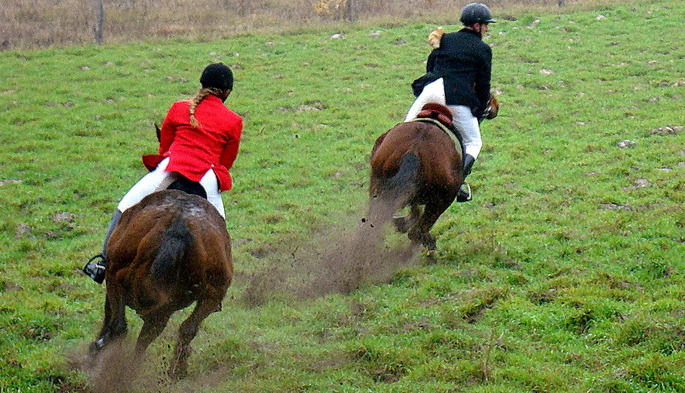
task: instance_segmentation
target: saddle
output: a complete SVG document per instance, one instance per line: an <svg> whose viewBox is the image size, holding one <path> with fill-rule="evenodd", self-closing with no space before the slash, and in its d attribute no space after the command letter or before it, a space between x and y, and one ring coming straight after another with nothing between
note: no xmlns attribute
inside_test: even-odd
<svg viewBox="0 0 685 393"><path fill-rule="evenodd" d="M463 151L463 145L460 134L456 130L453 125L453 117L451 111L444 105L432 102L424 105L413 121L417 121L430 122L436 125L447 134L453 141L458 150Z"/></svg>
<svg viewBox="0 0 685 393"><path fill-rule="evenodd" d="M203 186L198 182L192 181L184 177L180 177L168 186L167 189L177 190L185 192L189 194L196 195L201 197L207 200L207 195L205 190Z"/></svg>
<svg viewBox="0 0 685 393"><path fill-rule="evenodd" d="M417 114L416 118L429 118L437 120L441 123L446 127L451 127L453 119L452 113L446 106L436 103L427 103L422 107L421 111Z"/></svg>

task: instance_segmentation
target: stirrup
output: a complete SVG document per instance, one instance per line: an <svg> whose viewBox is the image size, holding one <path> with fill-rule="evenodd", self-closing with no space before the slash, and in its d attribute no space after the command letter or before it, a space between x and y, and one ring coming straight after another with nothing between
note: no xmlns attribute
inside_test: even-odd
<svg viewBox="0 0 685 393"><path fill-rule="evenodd" d="M98 254L88 260L87 264L82 268L82 272L99 284L103 282L105 278L105 256L102 254Z"/></svg>
<svg viewBox="0 0 685 393"><path fill-rule="evenodd" d="M457 194L457 202L467 202L472 200L472 195L470 185L466 183L463 183L460 188Z"/></svg>

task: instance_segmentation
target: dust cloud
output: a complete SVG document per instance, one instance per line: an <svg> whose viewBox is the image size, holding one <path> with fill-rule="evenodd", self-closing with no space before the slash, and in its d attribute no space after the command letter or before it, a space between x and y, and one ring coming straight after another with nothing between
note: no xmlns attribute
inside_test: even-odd
<svg viewBox="0 0 685 393"><path fill-rule="evenodd" d="M417 264L420 246L411 243L405 237L391 245L388 240L394 207L387 204L376 203L371 205L365 217L360 220L345 219L353 224L339 223L326 231L302 242L298 245L292 244L290 253L282 252L268 255L270 267L248 276L241 277L244 287L241 299L246 306L251 307L259 306L273 299L286 300L304 300L336 293L348 293L357 289L364 284L388 282L398 270Z"/></svg>
<svg viewBox="0 0 685 393"><path fill-rule="evenodd" d="M83 348L68 356L69 367L84 372L88 377L89 384L78 389L60 389L61 392L75 392L112 393L129 391L140 370L139 368L140 360L134 357L127 339L121 339L110 343L99 352L97 356L91 355L88 350Z"/></svg>

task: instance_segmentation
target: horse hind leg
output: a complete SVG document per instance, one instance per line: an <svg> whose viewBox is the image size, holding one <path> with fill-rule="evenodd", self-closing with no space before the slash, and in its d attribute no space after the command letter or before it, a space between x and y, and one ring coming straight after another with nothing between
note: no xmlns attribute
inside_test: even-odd
<svg viewBox="0 0 685 393"><path fill-rule="evenodd" d="M419 217L421 213L419 206L413 203L410 208L410 213L408 218L405 216L393 216L393 224L396 230L401 233L407 233L410 228L415 224Z"/></svg>
<svg viewBox="0 0 685 393"><path fill-rule="evenodd" d="M135 349L137 357L142 358L142 357L149 346L164 330L173 312L169 310L159 310L153 313L147 315L143 319L144 323L137 340Z"/></svg>
<svg viewBox="0 0 685 393"><path fill-rule="evenodd" d="M423 213L416 223L412 226L408 232L409 239L424 246L430 251L436 250L436 238L429 232L435 223L442 214L449 206L451 203L441 199L441 200L428 202L425 207Z"/></svg>
<svg viewBox="0 0 685 393"><path fill-rule="evenodd" d="M169 370L169 374L172 378L177 379L184 378L187 374L188 359L192 351L190 343L196 335L203 320L207 318L212 313L221 309L221 299L207 298L203 298L198 301L192 313L181 325L179 329L179 336L178 341L174 350L174 356Z"/></svg>

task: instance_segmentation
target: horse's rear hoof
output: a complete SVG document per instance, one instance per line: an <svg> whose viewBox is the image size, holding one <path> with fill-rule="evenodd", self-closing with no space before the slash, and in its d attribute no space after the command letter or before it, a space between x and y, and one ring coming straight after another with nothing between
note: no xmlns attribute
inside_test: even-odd
<svg viewBox="0 0 685 393"><path fill-rule="evenodd" d="M394 216L392 220L394 226L398 232L403 233L407 233L408 229L408 222L405 216Z"/></svg>
<svg viewBox="0 0 685 393"><path fill-rule="evenodd" d="M104 338L100 338L90 344L88 348L88 354L93 357L99 353L104 346Z"/></svg>
<svg viewBox="0 0 685 393"><path fill-rule="evenodd" d="M168 376L173 380L177 381L186 378L188 373L187 374L187 369L181 369L180 367L176 367L172 366L168 371Z"/></svg>
<svg viewBox="0 0 685 393"><path fill-rule="evenodd" d="M434 236L429 233L425 232L424 233L420 232L414 228L408 232L408 236L411 241L424 247L429 251L436 251L436 240Z"/></svg>
<svg viewBox="0 0 685 393"><path fill-rule="evenodd" d="M422 244L427 250L430 254L434 253L435 252L437 248L435 239L429 239L429 240L422 242Z"/></svg>

